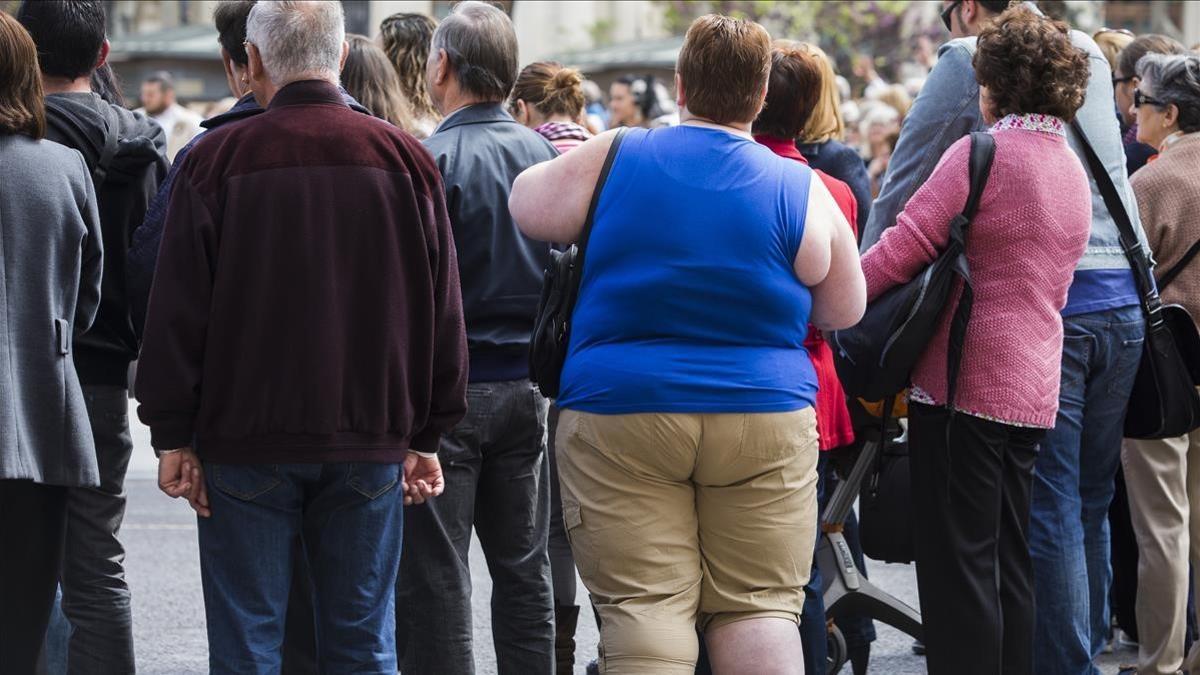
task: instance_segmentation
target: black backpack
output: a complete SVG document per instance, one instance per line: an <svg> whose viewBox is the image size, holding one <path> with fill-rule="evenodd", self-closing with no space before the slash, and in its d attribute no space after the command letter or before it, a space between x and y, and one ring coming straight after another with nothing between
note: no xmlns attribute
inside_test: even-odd
<svg viewBox="0 0 1200 675"><path fill-rule="evenodd" d="M963 345L973 302L973 293L965 246L966 229L974 217L989 175L994 152L994 139L988 132L972 132L971 137L970 170L970 192L963 211L951 220L947 247L934 262L912 281L890 290L869 304L862 320L855 327L834 332L830 338L837 374L848 395L870 401L889 400L908 387L912 369L929 344L950 301L957 278L963 281L962 293L951 325L948 361L948 406L953 404Z"/></svg>
<svg viewBox="0 0 1200 675"><path fill-rule="evenodd" d="M612 165L627 129L623 128L614 137L596 184L579 241L563 251L552 250L550 260L544 272L544 280L530 343L529 360L531 380L537 385L542 395L548 398L557 398L559 391L561 374L569 344L570 322L579 292L587 243L589 239L598 202Z"/></svg>

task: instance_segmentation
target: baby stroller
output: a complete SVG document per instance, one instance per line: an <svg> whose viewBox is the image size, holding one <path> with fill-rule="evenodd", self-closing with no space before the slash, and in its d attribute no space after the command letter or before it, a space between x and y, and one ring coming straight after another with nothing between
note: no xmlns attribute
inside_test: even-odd
<svg viewBox="0 0 1200 675"><path fill-rule="evenodd" d="M845 640L834 624L841 616L862 615L892 626L918 640L924 638L920 614L907 604L875 586L859 572L843 532L843 526L864 486L875 490L885 461L892 461L889 451L902 432L899 423L888 414L881 419L872 417L857 402L850 405L861 448L857 458L832 495L821 517L822 537L816 555L823 582L822 589L827 618L831 620L828 648L830 673L838 673L848 660ZM888 561L906 562L889 555Z"/></svg>

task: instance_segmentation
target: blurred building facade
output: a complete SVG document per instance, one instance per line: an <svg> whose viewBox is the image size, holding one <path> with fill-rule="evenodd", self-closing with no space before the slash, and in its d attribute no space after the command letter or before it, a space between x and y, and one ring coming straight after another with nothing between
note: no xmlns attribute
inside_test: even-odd
<svg viewBox="0 0 1200 675"><path fill-rule="evenodd" d="M137 100L139 82L153 71L168 70L175 76L177 94L183 102L212 101L228 95L211 16L217 0L108 0L109 33L113 51L110 59L131 102ZM496 3L512 15L521 48L520 61L524 63L562 53L614 44L637 44L643 41L668 37L661 8L649 0L576 0L568 3L543 0L517 0ZM376 37L381 20L398 12L424 13L439 19L448 15L455 1L435 0L341 0L345 10L347 31Z"/></svg>
<svg viewBox="0 0 1200 675"><path fill-rule="evenodd" d="M653 0L574 0L566 3L546 0L511 0L494 2L512 15L521 47L521 63L553 57L581 68L603 85L622 72L652 73L669 79L681 37L669 29L665 14L669 3ZM228 96L211 15L217 0L106 0L113 62L130 102L137 101L140 81L154 71L167 70L175 76L178 96L184 103L214 101ZM1192 46L1200 42L1200 1L1156 0L1045 0L1046 6L1060 5L1078 28L1090 32L1102 26L1130 29L1138 34L1152 32L1169 34ZM341 0L346 12L347 30L375 37L381 19L395 12L420 12L440 19L449 13L455 0ZM913 0L915 4L928 5L934 17L940 4L937 0ZM21 0L0 0L0 9L13 12Z"/></svg>

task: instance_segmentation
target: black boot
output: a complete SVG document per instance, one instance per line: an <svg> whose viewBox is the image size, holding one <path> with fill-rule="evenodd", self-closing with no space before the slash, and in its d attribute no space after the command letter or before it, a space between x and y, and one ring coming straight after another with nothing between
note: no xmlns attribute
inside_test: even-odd
<svg viewBox="0 0 1200 675"><path fill-rule="evenodd" d="M573 675L575 644L575 635L580 608L576 606L561 606L555 605L555 643L556 675Z"/></svg>

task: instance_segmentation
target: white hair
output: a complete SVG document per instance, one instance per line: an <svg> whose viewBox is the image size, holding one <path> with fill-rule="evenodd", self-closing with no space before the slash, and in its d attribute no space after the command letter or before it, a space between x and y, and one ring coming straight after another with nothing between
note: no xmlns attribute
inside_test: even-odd
<svg viewBox="0 0 1200 675"><path fill-rule="evenodd" d="M280 86L304 79L322 79L337 83L339 79L340 62L345 35L344 16L341 2L324 0L276 0L268 2L256 2L247 19L247 41L257 47L267 74L273 85Z"/></svg>

